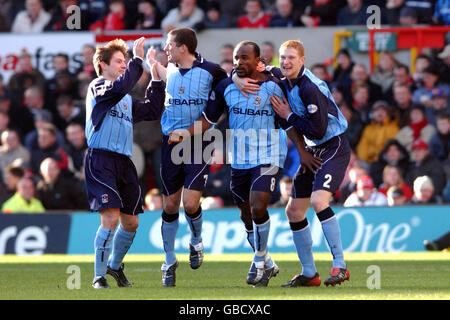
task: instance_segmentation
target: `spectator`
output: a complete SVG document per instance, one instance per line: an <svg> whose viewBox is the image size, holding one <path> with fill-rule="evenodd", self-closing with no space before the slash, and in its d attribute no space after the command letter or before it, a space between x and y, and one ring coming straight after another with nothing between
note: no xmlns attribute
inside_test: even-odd
<svg viewBox="0 0 450 320"><path fill-rule="evenodd" d="M323 81L327 83L328 87L331 80L331 77L328 72L327 67L323 64L319 64L314 64L310 69L313 74L318 78Z"/></svg>
<svg viewBox="0 0 450 320"><path fill-rule="evenodd" d="M36 129L32 131L25 136L24 143L25 147L31 152L39 148L38 143L38 131L39 129L49 125L53 125L53 118L51 114L48 110L42 110L34 116L34 125ZM58 145L63 146L65 145L65 139L63 134L58 129L56 132L56 138Z"/></svg>
<svg viewBox="0 0 450 320"><path fill-rule="evenodd" d="M0 135L9 128L10 119L9 115L7 111L3 111L0 107ZM1 139L0 141L0 147L2 144Z"/></svg>
<svg viewBox="0 0 450 320"><path fill-rule="evenodd" d="M43 112L44 102L44 95L39 87L30 87L25 91L24 96L24 101L25 107L16 107L11 110L11 123L18 123L18 129L21 137L26 137L27 134L35 130L35 116ZM47 109L45 112L51 113Z"/></svg>
<svg viewBox="0 0 450 320"><path fill-rule="evenodd" d="M404 194L401 188L395 186L391 186L387 191L387 197L388 205L391 206L399 206L404 205L408 203L408 200Z"/></svg>
<svg viewBox="0 0 450 320"><path fill-rule="evenodd" d="M410 112L412 108L413 104L412 95L410 87L406 85L398 83L394 83L393 88L393 96L394 100L395 116L398 122L398 125L400 129L408 125L409 124Z"/></svg>
<svg viewBox="0 0 450 320"><path fill-rule="evenodd" d="M418 22L418 17L415 9L408 7L403 7L400 12L399 23L401 27L411 27L415 26Z"/></svg>
<svg viewBox="0 0 450 320"><path fill-rule="evenodd" d="M273 207L286 207L290 197L292 186L292 179L293 178L286 176L281 179L280 180L279 185L280 193L280 197L278 201L273 204Z"/></svg>
<svg viewBox="0 0 450 320"><path fill-rule="evenodd" d="M394 58L392 53L388 52L381 52L379 55L379 63L375 68L374 72L371 76L371 80L376 84L380 86L384 95L392 85L394 80L393 72L394 68L397 63Z"/></svg>
<svg viewBox="0 0 450 320"><path fill-rule="evenodd" d="M350 104L358 114L359 117L364 125L368 124L370 121L370 117L371 105L369 101L370 99L370 93L368 85L364 82L356 82L352 87L352 101Z"/></svg>
<svg viewBox="0 0 450 320"><path fill-rule="evenodd" d="M65 95L60 95L57 100L57 109L60 121L59 122L59 128L63 131L65 131L68 125L73 122L76 122L84 126L85 120L86 115L79 107L75 106L72 97Z"/></svg>
<svg viewBox="0 0 450 320"><path fill-rule="evenodd" d="M409 74L409 67L403 64L397 64L394 66L393 73L393 81L392 86L390 86L384 94L384 98L390 103L394 103L394 97L393 92L395 84L396 85L402 85L407 86L410 90L411 92L415 90L416 88L410 75Z"/></svg>
<svg viewBox="0 0 450 320"><path fill-rule="evenodd" d="M332 1L326 0L313 0L306 8L304 13L300 18L303 25L307 27L311 27L331 25L336 25L336 20L338 12L344 7L345 7L346 1L336 0Z"/></svg>
<svg viewBox="0 0 450 320"><path fill-rule="evenodd" d="M405 182L403 178L403 174L400 168L396 166L391 165L387 164L383 171L383 182L377 190L387 196L387 192L389 188L394 187L400 188L404 196L409 200L411 200L413 196L413 192L406 182Z"/></svg>
<svg viewBox="0 0 450 320"><path fill-rule="evenodd" d="M435 189L431 178L427 176L418 176L414 181L414 195L412 201L413 204L438 204L442 203L442 198L435 193Z"/></svg>
<svg viewBox="0 0 450 320"><path fill-rule="evenodd" d="M404 175L408 171L410 163L410 159L408 151L395 139L389 139L385 144L383 148L380 152L377 161L370 164L369 170L369 174L378 188L383 181L383 170L387 165L394 166L398 167Z"/></svg>
<svg viewBox="0 0 450 320"><path fill-rule="evenodd" d="M148 210L152 211L157 210L162 210L162 196L158 188L153 188L149 190L145 196L145 209Z"/></svg>
<svg viewBox="0 0 450 320"><path fill-rule="evenodd" d="M347 120L348 126L346 133L347 138L349 141L351 149L355 150L358 143L360 139L364 126L359 114L353 107L349 106L345 103L342 103L339 107L341 112ZM334 98L334 93L333 96Z"/></svg>
<svg viewBox="0 0 450 320"><path fill-rule="evenodd" d="M337 20L337 25L345 26L350 25L365 25L367 20L366 6L363 4L363 0L347 0L347 6L343 7L338 11Z"/></svg>
<svg viewBox="0 0 450 320"><path fill-rule="evenodd" d="M413 101L418 104L422 104L427 107L431 106L432 94L432 90L436 88L441 89L448 98L450 94L450 85L446 83L441 82L439 78L439 70L433 65L431 65L425 69L424 68L422 81L424 86L418 88L413 95Z"/></svg>
<svg viewBox="0 0 450 320"><path fill-rule="evenodd" d="M38 129L38 149L31 151L31 169L34 174L38 175L40 170L40 165L43 160L49 157L56 159L59 167L66 175L68 171L69 161L69 157L58 144L56 138L56 127L50 124L47 124L42 127Z"/></svg>
<svg viewBox="0 0 450 320"><path fill-rule="evenodd" d="M429 144L431 139L436 132L435 127L428 123L428 121L425 117L425 110L423 106L419 105L413 105L410 110L409 117L409 124L401 129L400 130L395 137L397 141L401 144L411 153L413 142L419 139Z"/></svg>
<svg viewBox="0 0 450 320"><path fill-rule="evenodd" d="M382 91L381 86L375 83L371 80L366 68L365 65L358 63L354 63L350 76L353 84L358 82L367 84L369 91L369 103L374 103L374 102L382 99Z"/></svg>
<svg viewBox="0 0 450 320"><path fill-rule="evenodd" d="M79 4L81 11L87 18L88 23L90 24L100 20L106 16L108 12L108 2L103 0L79 0Z"/></svg>
<svg viewBox="0 0 450 320"><path fill-rule="evenodd" d="M18 55L16 68L13 75L10 78L8 84L8 89L11 95L13 105L22 104L23 95L26 89L35 86L39 88L43 92L45 92L46 86L46 80L42 73L38 69L33 68L32 63L32 58L30 54L24 49L23 49L21 53Z"/></svg>
<svg viewBox="0 0 450 320"><path fill-rule="evenodd" d="M161 23L161 28L167 32L174 28L185 27L194 28L195 25L203 20L204 16L204 11L197 6L196 0L181 0L181 1L178 7L170 10L166 16L163 19Z"/></svg>
<svg viewBox="0 0 450 320"><path fill-rule="evenodd" d="M395 136L399 129L395 120L391 120L390 115L390 108L386 101L377 101L372 108L372 120L364 129L360 140L356 148L356 152L359 158L369 164L377 160L380 152L387 141Z"/></svg>
<svg viewBox="0 0 450 320"><path fill-rule="evenodd" d="M246 2L245 9L246 15L241 16L238 21L237 28L264 28L268 27L270 22L271 16L270 14L265 14L260 0L247 0Z"/></svg>
<svg viewBox="0 0 450 320"><path fill-rule="evenodd" d="M234 45L228 43L223 45L222 46L220 50L220 56L222 61L226 60L227 61L233 61L234 59L233 53L234 49Z"/></svg>
<svg viewBox="0 0 450 320"><path fill-rule="evenodd" d="M66 146L68 156L72 159L73 165L72 171L77 179L84 182L84 156L87 149L87 144L85 136L85 132L82 125L76 122L73 122L68 125L66 129L66 136L67 142Z"/></svg>
<svg viewBox="0 0 450 320"><path fill-rule="evenodd" d="M416 178L422 176L426 176L430 177L433 183L434 189L436 195L440 195L442 191L446 184L446 176L444 168L442 164L430 153L428 144L425 141L418 140L413 143L412 150L412 163L408 171L405 176L405 181L412 187Z"/></svg>
<svg viewBox="0 0 450 320"><path fill-rule="evenodd" d="M272 42L266 41L262 44L261 49L261 58L266 65L274 66L279 67L279 62L275 47Z"/></svg>
<svg viewBox="0 0 450 320"><path fill-rule="evenodd" d="M89 17L87 12L83 10L80 10L80 26L74 29L68 24L68 20L73 13L68 8L72 6L78 6L80 1L74 0L58 0L59 5L54 6L50 12L51 18L49 22L45 27L45 31L60 31L87 30L89 25Z"/></svg>
<svg viewBox="0 0 450 320"><path fill-rule="evenodd" d="M416 70L412 75L413 80L415 85L417 88L423 86L423 82L424 70L430 66L431 66L432 62L431 63L431 58L425 54L421 54L416 57L414 64L415 64L415 70Z"/></svg>
<svg viewBox="0 0 450 320"><path fill-rule="evenodd" d="M224 207L224 205L222 199L219 197L215 197L210 196L203 198L201 201L201 205L203 210L219 209Z"/></svg>
<svg viewBox="0 0 450 320"><path fill-rule="evenodd" d="M34 197L35 189L33 179L25 177L20 180L17 185L17 192L8 200L3 204L2 209L3 213L44 213L45 209L40 201Z"/></svg>
<svg viewBox="0 0 450 320"><path fill-rule="evenodd" d="M450 25L450 5L448 0L437 0L435 4L434 11L433 19L434 23L441 25L446 25L446 26Z"/></svg>
<svg viewBox="0 0 450 320"><path fill-rule="evenodd" d="M226 71L228 76L230 76L232 71L234 67L233 61L231 60L222 60L220 64L221 68L225 70Z"/></svg>
<svg viewBox="0 0 450 320"><path fill-rule="evenodd" d="M429 107L425 108L425 112L426 118L432 126L436 126L436 118L439 113L450 113L450 105L448 101L448 98L446 94L441 88L436 88L431 91L431 101Z"/></svg>
<svg viewBox="0 0 450 320"><path fill-rule="evenodd" d="M284 167L282 171L283 174L292 178L295 174L300 164L300 159L297 148L295 146L293 142L289 139L288 138L287 152L286 161L285 159Z"/></svg>
<svg viewBox="0 0 450 320"><path fill-rule="evenodd" d="M395 26L399 25L400 12L405 6L405 0L387 0L385 8L382 11L382 17L384 17L384 20L386 24L390 25Z"/></svg>
<svg viewBox="0 0 450 320"><path fill-rule="evenodd" d="M347 174L348 178L344 178L344 180L337 193L337 197L338 201L336 202L343 204L348 197L354 192L356 191L357 182L359 178L367 175L367 170L365 166L359 161L357 161L356 156L352 152L353 158L353 163L351 157L351 162L347 169Z"/></svg>
<svg viewBox="0 0 450 320"><path fill-rule="evenodd" d="M275 7L276 5L276 12L271 18L269 24L270 27L294 27L299 25L299 20L295 13L293 4L291 0L276 0Z"/></svg>
<svg viewBox="0 0 450 320"><path fill-rule="evenodd" d="M51 15L45 11L42 7L42 0L25 0L25 10L19 12L16 16L13 22L11 29L12 33L39 33L43 31L45 27L50 21Z"/></svg>
<svg viewBox="0 0 450 320"><path fill-rule="evenodd" d="M357 180L356 191L351 194L345 201L343 205L345 207L351 207L374 206L387 206L387 199L385 195L377 191L373 184L372 179L368 176L362 176Z"/></svg>
<svg viewBox="0 0 450 320"><path fill-rule="evenodd" d="M1 133L1 140L2 144L0 147L0 172L3 172L6 167L12 164L18 165L24 167L28 167L30 159L30 153L20 142L20 138L16 130L9 129Z"/></svg>
<svg viewBox="0 0 450 320"><path fill-rule="evenodd" d="M438 114L436 123L437 131L435 135L431 138L429 146L430 146L430 151L441 163L446 164L450 164L450 113L442 112Z"/></svg>
<svg viewBox="0 0 450 320"><path fill-rule="evenodd" d="M140 0L138 6L138 18L135 25L134 29L141 30L145 30L160 29L161 25L162 15L158 8L153 0Z"/></svg>
<svg viewBox="0 0 450 320"><path fill-rule="evenodd" d="M10 198L16 193L17 189L17 185L21 179L25 176L25 170L21 166L9 165L4 169L2 173L3 177L3 184L6 186L5 191L2 195L1 203L3 204L6 200Z"/></svg>
<svg viewBox="0 0 450 320"><path fill-rule="evenodd" d="M433 7L435 0L406 0L405 3L406 7L408 7L415 10L418 18L418 23L421 24L430 24L432 23L433 11Z"/></svg>
<svg viewBox="0 0 450 320"><path fill-rule="evenodd" d="M82 64L76 72L78 82L88 81L89 82L93 80L96 76L95 69L93 63L93 57L95 53L95 47L89 44L85 44L82 48L81 52L82 56Z"/></svg>
<svg viewBox="0 0 450 320"><path fill-rule="evenodd" d="M107 15L101 20L95 22L90 26L90 30L93 31L97 34L101 34L105 31L115 31L127 29L131 29L131 26L127 23L126 18L126 9L123 0L111 0L109 3L109 11Z"/></svg>
<svg viewBox="0 0 450 320"><path fill-rule="evenodd" d="M225 206L229 206L233 205L233 201L232 196L229 190L231 174L230 167L229 165L225 164L225 159L224 154L222 148L216 148L213 153L213 157L211 161L210 171L207 182L204 192L204 196L212 196L219 197L222 199Z"/></svg>
<svg viewBox="0 0 450 320"><path fill-rule="evenodd" d="M67 95L76 98L77 94L77 88L78 84L75 75L69 71L69 58L67 54L61 53L57 53L53 58L53 69L55 73L53 77L47 81L47 94L46 103L56 116L55 107L57 98L61 95Z"/></svg>
<svg viewBox="0 0 450 320"><path fill-rule="evenodd" d="M231 26L231 21L230 17L226 14L221 12L220 3L214 1L208 3L206 7L206 13L203 21L196 25L196 29L199 30L207 29L230 28Z"/></svg>
<svg viewBox="0 0 450 320"><path fill-rule="evenodd" d="M88 209L88 201L85 193L78 185L78 183L71 178L65 177L61 175L61 171L55 159L47 158L42 161L40 168L40 173L43 178L37 185L37 197L42 203L46 210L84 210Z"/></svg>
<svg viewBox="0 0 450 320"><path fill-rule="evenodd" d="M332 80L335 83L344 90L344 94L346 94L351 86L352 80L350 75L353 68L354 63L351 58L349 51L346 49L341 49L336 56L337 68L334 70ZM351 103L351 98L346 95L346 101Z"/></svg>

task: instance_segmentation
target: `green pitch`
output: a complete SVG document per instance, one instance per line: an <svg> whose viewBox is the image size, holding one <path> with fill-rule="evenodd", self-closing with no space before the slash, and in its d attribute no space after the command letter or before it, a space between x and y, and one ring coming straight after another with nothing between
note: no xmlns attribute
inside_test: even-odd
<svg viewBox="0 0 450 320"><path fill-rule="evenodd" d="M199 270L190 270L187 255L178 255L180 265L177 270L177 286L173 288L162 288L160 267L163 260L163 255L128 255L125 260L127 277L134 284L134 288L117 288L114 280L108 276L111 289L98 291L91 288L93 273L93 255L82 256L66 255L49 255L34 257L0 256L0 299L87 299L174 299L193 300L212 299L243 300L330 299L450 299L450 252L419 252L417 253L385 254L367 253L347 253L345 257L350 271L350 281L343 282L342 286L306 288L281 288L280 285L301 270L295 254L272 254L273 258L280 267L280 272L276 278L272 278L267 288L254 288L246 284L245 280L252 256L248 254L205 255L205 261ZM331 265L329 253L315 254L317 268L323 282L327 276ZM68 289L75 284L77 273L80 280L80 289ZM374 288L378 283L379 289Z"/></svg>

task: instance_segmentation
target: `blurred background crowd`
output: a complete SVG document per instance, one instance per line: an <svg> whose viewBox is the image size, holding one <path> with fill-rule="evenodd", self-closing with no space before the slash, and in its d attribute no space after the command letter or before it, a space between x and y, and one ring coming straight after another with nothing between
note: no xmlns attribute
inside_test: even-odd
<svg viewBox="0 0 450 320"><path fill-rule="evenodd" d="M333 200L335 205L352 206L392 206L410 204L431 204L450 203L450 45L418 55L413 66L400 63L391 52L380 52L373 74L364 65L353 61L351 50L343 49L334 57L336 64L329 63L306 66L318 77L327 83L337 104L349 123L347 134L353 151L345 179ZM89 82L96 77L92 61L95 50L95 44L86 44L81 49L83 63L76 72L69 71L69 56L57 53L52 59L53 77L45 77L33 64L31 55L25 50L19 53L15 73L5 82L0 72L0 205L3 212L42 212L48 210L88 210L84 187L83 160L86 148L84 99ZM19 33L38 33L46 31L67 31L67 7L77 5L81 10L81 30L101 34L106 31L129 30L169 30L175 27L191 27L198 31L215 28L240 28L303 27L365 25L367 20L366 6L376 4L381 8L381 24L410 27L417 25L450 25L450 0L382 0L374 1L352 0L255 0L243 1L171 0L167 1L137 0L133 1L111 0L42 0L0 1L0 32ZM135 127L135 159L142 188L145 192L146 210L159 210L162 206L159 171L161 134L159 121L138 123ZM202 204L203 209L233 206L229 190L230 166L223 164L224 154L218 149L213 156L217 159L211 168ZM298 154L290 142L288 154L276 197L272 198L272 206L285 206L289 197L292 181L299 164ZM231 72L234 43L222 46L220 56L209 58ZM266 64L278 65L277 50L270 41L261 44L262 57ZM145 71L131 95L142 99L150 78ZM167 66L167 59L163 51L158 51L157 60ZM225 118L221 128L226 129Z"/></svg>

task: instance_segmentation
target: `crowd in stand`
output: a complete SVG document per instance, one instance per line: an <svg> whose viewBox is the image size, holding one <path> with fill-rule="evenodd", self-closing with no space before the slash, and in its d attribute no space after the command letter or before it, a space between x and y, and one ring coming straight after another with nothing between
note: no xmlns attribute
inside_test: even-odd
<svg viewBox="0 0 450 320"><path fill-rule="evenodd" d="M319 64L307 66L319 78L327 83L337 104L348 121L347 135L352 146L352 156L344 181L333 202L345 206L358 206L450 203L450 44L444 48L419 55L413 67L399 63L391 52L380 52L377 66L371 75L364 64L354 63L350 50L342 49L335 58L337 66ZM18 55L17 68L6 83L0 75L0 205L3 212L42 212L46 210L88 210L84 186L83 160L86 147L84 101L88 85L96 76L92 62L95 49L93 45L87 44L80 48L84 62L74 73L69 70L68 55L58 54L53 57L54 76L46 79L40 71L34 68L30 54L24 50ZM197 1L193 0L167 1L28 0L0 2L0 30L20 33L65 30L66 8L73 4L81 6L82 29L97 32L127 29L169 29L182 26L192 27L199 31L211 28L313 27L327 25L355 25L365 23L366 3L381 5L383 23L392 25L431 24L450 24L450 1L425 1L389 0L385 1L337 0L298 1L292 0L262 1ZM161 210L159 166L162 134L159 121L137 123L134 133L135 148L142 157L135 158L147 209ZM224 153L216 149L210 172L202 206L206 209L233 205L229 190L230 167L223 163ZM273 206L285 206L299 161L295 147L289 142L288 155L279 188L279 197L272 200ZM266 64L277 65L276 50L269 41L261 44L261 52ZM216 59L229 72L232 67L233 44L222 46L221 56ZM131 95L143 99L150 76L145 71ZM164 65L168 65L164 52L158 52L156 59Z"/></svg>

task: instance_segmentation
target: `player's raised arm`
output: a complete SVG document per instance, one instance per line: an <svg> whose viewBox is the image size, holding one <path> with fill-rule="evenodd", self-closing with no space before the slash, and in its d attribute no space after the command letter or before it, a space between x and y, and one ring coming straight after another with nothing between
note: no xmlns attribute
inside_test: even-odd
<svg viewBox="0 0 450 320"><path fill-rule="evenodd" d="M144 101L139 101L133 98L133 124L144 120L150 121L159 119L163 110L164 105L165 93L165 84L160 80L156 69L158 63L154 63L151 67L152 80L147 88L145 97Z"/></svg>
<svg viewBox="0 0 450 320"><path fill-rule="evenodd" d="M162 65L155 59L156 55L156 51L152 45L147 52L146 59L148 65L151 66L156 65L156 72L160 80L167 82L167 69ZM152 77L153 79L153 75L152 73Z"/></svg>

